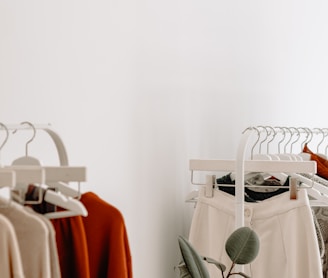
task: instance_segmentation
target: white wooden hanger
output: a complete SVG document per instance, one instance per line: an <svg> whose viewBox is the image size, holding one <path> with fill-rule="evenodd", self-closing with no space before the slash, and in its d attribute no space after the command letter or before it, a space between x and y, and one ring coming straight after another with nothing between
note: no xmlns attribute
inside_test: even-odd
<svg viewBox="0 0 328 278"><path fill-rule="evenodd" d="M321 204L328 205L328 187L312 180L316 171L316 164L314 161L306 160L293 160L289 159L283 160L273 160L271 156L265 155L254 156L255 160L244 160L245 168L244 166L245 173L251 171L244 175L246 181L248 176L255 175L264 170L271 175L279 179L285 179L289 176L296 179L307 189L308 195L313 198L309 201L311 205ZM190 160L190 169L192 173L192 184L206 185L203 183L197 183L193 181L193 171L227 171L235 169L235 161L211 160ZM194 201L197 197L197 192L194 191L189 194L186 201ZM307 173L312 175L312 178L307 178L298 173Z"/></svg>
<svg viewBox="0 0 328 278"><path fill-rule="evenodd" d="M85 167L55 166L46 167L41 165L41 163L38 159L28 155L28 144L35 138L36 131L33 125L27 121L20 124L29 124L33 129L33 136L26 144L25 156L20 157L14 160L11 166L4 167L6 169L15 171L16 175L16 188L22 190L27 190L28 184L40 184L43 189L47 188L46 184L50 183L75 181L80 182L85 181ZM87 210L81 202L64 194L50 190L46 190L43 200L61 208L66 209L65 211L61 211L43 214L49 218L54 218L67 217L79 215L86 216L88 215ZM33 204L42 202L42 198L40 193L38 201L32 203ZM31 201L26 201L23 203L31 203Z"/></svg>
<svg viewBox="0 0 328 278"><path fill-rule="evenodd" d="M0 169L0 188L6 187L10 188L14 188L16 183L16 175L15 171L6 169Z"/></svg>
<svg viewBox="0 0 328 278"><path fill-rule="evenodd" d="M244 160L245 168L245 172L247 171L251 173L260 173L258 172L268 173L276 177L280 174L284 176L281 177L288 177L287 173L305 173L312 174L316 172L316 163L313 161L289 161L261 160ZM235 171L237 162L234 160L218 160L214 159L210 160L198 159L190 159L189 162L189 169L191 172L191 183L194 185L199 185L206 186L207 183L195 181L194 178L194 171L211 172L230 172ZM188 194L185 200L187 202L193 202L197 199L198 191L194 190ZM244 185L247 187L259 187L263 188L263 185ZM286 188L286 186L270 186L270 188ZM218 184L221 186L236 186L229 184Z"/></svg>

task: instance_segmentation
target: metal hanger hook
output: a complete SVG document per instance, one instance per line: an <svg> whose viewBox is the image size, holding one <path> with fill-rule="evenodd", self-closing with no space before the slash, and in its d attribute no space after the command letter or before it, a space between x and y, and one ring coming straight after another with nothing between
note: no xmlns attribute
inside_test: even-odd
<svg viewBox="0 0 328 278"><path fill-rule="evenodd" d="M284 140L286 136L286 133L283 127L275 127L275 129L280 129L282 131L283 137L278 143L278 153L280 154L281 153L280 150L280 146L281 144Z"/></svg>
<svg viewBox="0 0 328 278"><path fill-rule="evenodd" d="M6 133L6 137L4 141L2 143L0 147L0 152L4 146L7 142L9 137L9 131L7 127L7 126L2 123L0 123L0 127L1 126L5 129Z"/></svg>
<svg viewBox="0 0 328 278"><path fill-rule="evenodd" d="M317 153L319 153L319 148L322 143L324 140L326 136L323 130L323 129L318 128L314 128L314 130L318 130L322 135L322 138L320 142L318 143L317 148Z"/></svg>
<svg viewBox="0 0 328 278"><path fill-rule="evenodd" d="M28 156L28 144L31 143L34 139L36 135L36 130L35 126L31 123L27 121L23 121L25 122L21 122L20 125L26 124L30 126L31 127L33 131L33 135L32 135L31 139L29 139L26 143L25 151L25 155ZM15 133L16 133L18 129L16 129L12 132Z"/></svg>
<svg viewBox="0 0 328 278"><path fill-rule="evenodd" d="M290 137L286 143L285 142L284 150L285 155L287 152L287 146L291 141L293 135L291 129L288 127L283 127L283 129L287 130L290 135Z"/></svg>
<svg viewBox="0 0 328 278"><path fill-rule="evenodd" d="M271 129L272 131L273 137L272 135L272 139L267 142L267 154L269 154L269 144L275 139L276 133L276 132L273 127L269 126L264 127L267 129ZM270 136L271 134L270 132L269 132L268 133Z"/></svg>
<svg viewBox="0 0 328 278"><path fill-rule="evenodd" d="M258 135L256 142L254 144L251 149L251 159L253 159L254 150L256 146L260 139L260 132L258 128L256 127L251 128L254 129L255 129Z"/></svg>
<svg viewBox="0 0 328 278"><path fill-rule="evenodd" d="M258 128L262 128L263 130L264 132L265 130L266 136L259 144L259 154L261 154L262 146L262 144L266 141L270 134L269 133L265 126L258 126Z"/></svg>
<svg viewBox="0 0 328 278"><path fill-rule="evenodd" d="M305 131L303 132L301 133L304 133L305 132L306 136L304 141L301 142L301 150L302 152L305 145L308 140L310 134L308 129L305 127L301 127L297 128L299 132L301 130Z"/></svg>
<svg viewBox="0 0 328 278"><path fill-rule="evenodd" d="M297 136L296 140L291 143L290 148L290 153L292 153L293 146L297 141L298 143L298 141L300 137L300 131L295 127L291 127L288 129L293 130L295 130L297 135ZM291 132L292 136L293 136L293 134L295 133Z"/></svg>

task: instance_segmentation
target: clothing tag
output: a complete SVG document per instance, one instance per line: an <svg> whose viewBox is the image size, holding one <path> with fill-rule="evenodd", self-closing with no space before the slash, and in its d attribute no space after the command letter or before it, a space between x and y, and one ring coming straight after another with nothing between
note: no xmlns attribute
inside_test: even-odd
<svg viewBox="0 0 328 278"><path fill-rule="evenodd" d="M295 178L290 178L289 184L290 198L292 200L296 200L297 198L297 179Z"/></svg>
<svg viewBox="0 0 328 278"><path fill-rule="evenodd" d="M214 194L214 187L216 176L214 175L207 175L206 178L205 193L205 197L210 198L212 198Z"/></svg>

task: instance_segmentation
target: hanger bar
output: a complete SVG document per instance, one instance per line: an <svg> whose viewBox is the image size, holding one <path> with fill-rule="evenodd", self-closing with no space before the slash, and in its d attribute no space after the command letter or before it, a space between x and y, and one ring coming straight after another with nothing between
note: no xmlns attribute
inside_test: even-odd
<svg viewBox="0 0 328 278"><path fill-rule="evenodd" d="M86 167L57 166L46 166L42 167L38 166L12 166L7 166L3 169L11 170L16 173L16 179L17 183L36 183L59 182L57 181L66 182L82 182L86 181Z"/></svg>
<svg viewBox="0 0 328 278"><path fill-rule="evenodd" d="M46 169L45 170L46 176L46 182L55 182L59 181L64 182L85 182L86 180L86 167L80 167L64 166L52 167L47 166L42 168Z"/></svg>
<svg viewBox="0 0 328 278"><path fill-rule="evenodd" d="M302 173L312 173L312 174L317 172L316 161L276 161L254 160L245 160L244 163L245 171L256 172L283 172L287 173L291 172ZM189 160L189 169L193 171L236 171L236 160L211 160L193 159Z"/></svg>
<svg viewBox="0 0 328 278"><path fill-rule="evenodd" d="M45 181L45 172L43 168L42 167L30 166L5 166L4 169L9 170L15 172L16 178L16 183L19 184L25 184L32 183L43 184Z"/></svg>
<svg viewBox="0 0 328 278"><path fill-rule="evenodd" d="M0 187L5 187L14 188L16 183L16 173L14 171L10 170L8 170L0 169Z"/></svg>

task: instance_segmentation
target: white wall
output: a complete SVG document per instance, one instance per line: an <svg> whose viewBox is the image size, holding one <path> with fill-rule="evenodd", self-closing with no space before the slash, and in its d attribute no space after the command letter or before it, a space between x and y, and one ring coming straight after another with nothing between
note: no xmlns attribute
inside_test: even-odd
<svg viewBox="0 0 328 278"><path fill-rule="evenodd" d="M187 234L190 217L190 206L184 203L184 196L192 188L189 183L188 158L234 158L240 134L245 127L259 124L327 127L326 109L327 105L328 38L326 32L328 25L327 2L322 0L284 1L193 0L165 1L128 0L122 1L82 0L78 1L0 0L0 121L4 123L18 123L22 121L37 123L51 123L66 143L71 165L85 165L88 169L88 182L85 186L119 208L125 217L133 258L135 278L155 277L162 278L174 277L173 267L179 262L177 234ZM49 143L31 143L30 153L44 160L53 161L52 155L47 150ZM24 151L24 143L20 147L6 146L1 156L7 164Z"/></svg>

